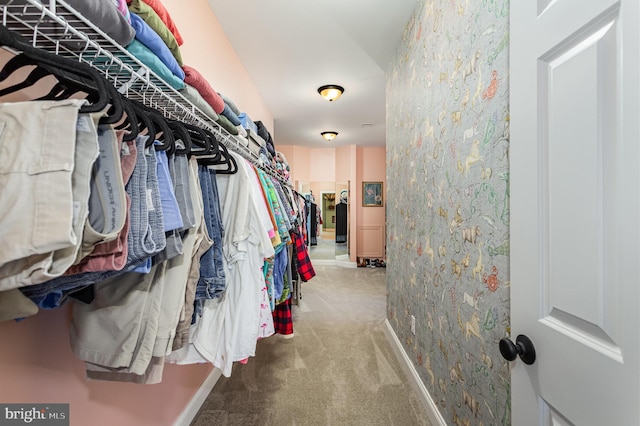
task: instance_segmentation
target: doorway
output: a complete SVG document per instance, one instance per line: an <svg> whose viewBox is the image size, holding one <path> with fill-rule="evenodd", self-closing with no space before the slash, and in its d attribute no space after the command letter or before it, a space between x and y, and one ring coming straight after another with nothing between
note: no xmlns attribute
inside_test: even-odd
<svg viewBox="0 0 640 426"><path fill-rule="evenodd" d="M322 219L323 223L322 230L335 235L336 212L335 209L335 192L321 192L322 202Z"/></svg>
<svg viewBox="0 0 640 426"><path fill-rule="evenodd" d="M301 194L313 194L314 203L322 215L322 225L318 226L317 243L309 247L309 254L312 261L321 264L335 264L340 261L344 266L353 267L349 264L348 214L347 203L349 188L349 182L306 182L296 181L296 186ZM345 213L344 221L340 222L338 215L338 209ZM336 232L339 228L341 233L338 245Z"/></svg>

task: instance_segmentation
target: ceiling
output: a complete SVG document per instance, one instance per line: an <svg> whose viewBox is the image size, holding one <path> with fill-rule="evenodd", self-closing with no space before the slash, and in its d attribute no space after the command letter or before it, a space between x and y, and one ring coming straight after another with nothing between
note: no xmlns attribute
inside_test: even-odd
<svg viewBox="0 0 640 426"><path fill-rule="evenodd" d="M387 66L399 43L404 29L417 4L417 0L240 0L235 1L209 0L212 9L274 118L274 141L276 145L298 145L315 148L346 145L385 146L385 73ZM346 89L341 98L333 102L325 101L317 92L317 88L326 84L338 84ZM324 131L335 131L340 133L333 142L326 142L319 134Z"/></svg>

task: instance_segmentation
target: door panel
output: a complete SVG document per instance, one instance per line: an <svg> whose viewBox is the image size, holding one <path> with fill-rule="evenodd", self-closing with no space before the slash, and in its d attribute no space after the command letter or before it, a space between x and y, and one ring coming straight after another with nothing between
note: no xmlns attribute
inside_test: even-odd
<svg viewBox="0 0 640 426"><path fill-rule="evenodd" d="M526 334L534 343L538 360L530 367L516 360L512 372L512 423L519 425L617 425L640 424L639 316L639 219L640 181L638 172L640 129L638 54L640 13L637 1L589 0L532 0L511 2L511 143L511 262L512 334Z"/></svg>
<svg viewBox="0 0 640 426"><path fill-rule="evenodd" d="M538 138L542 152L540 181L542 214L540 224L543 256L541 267L546 276L542 275L543 319L548 325L571 338L602 343L619 356L619 349L615 348L615 335L619 335L619 324L615 300L607 298L607 294L617 294L617 280L605 279L618 270L616 253L619 242L615 230L618 225L616 209L622 207L615 203L620 182L618 158L620 148L616 135L616 120L618 105L616 69L616 19L618 10L614 9L588 25L538 60L539 94L538 105L540 109Z"/></svg>

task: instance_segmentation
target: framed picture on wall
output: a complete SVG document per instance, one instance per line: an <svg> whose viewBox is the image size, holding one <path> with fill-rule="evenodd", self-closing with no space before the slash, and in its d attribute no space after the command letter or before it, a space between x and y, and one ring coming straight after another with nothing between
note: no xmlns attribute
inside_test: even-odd
<svg viewBox="0 0 640 426"><path fill-rule="evenodd" d="M362 205L366 207L383 207L383 182L363 182L363 201Z"/></svg>

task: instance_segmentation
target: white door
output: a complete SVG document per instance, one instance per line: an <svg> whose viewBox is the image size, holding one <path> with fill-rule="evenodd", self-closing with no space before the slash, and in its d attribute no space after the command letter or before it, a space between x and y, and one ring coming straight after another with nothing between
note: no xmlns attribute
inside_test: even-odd
<svg viewBox="0 0 640 426"><path fill-rule="evenodd" d="M640 173L640 73L638 59L640 52L640 8L638 0L511 0L510 74L511 106L510 170L511 222L511 339L521 334L530 337L538 357L531 366L518 359L512 362L512 424L519 425L640 426Z"/></svg>

